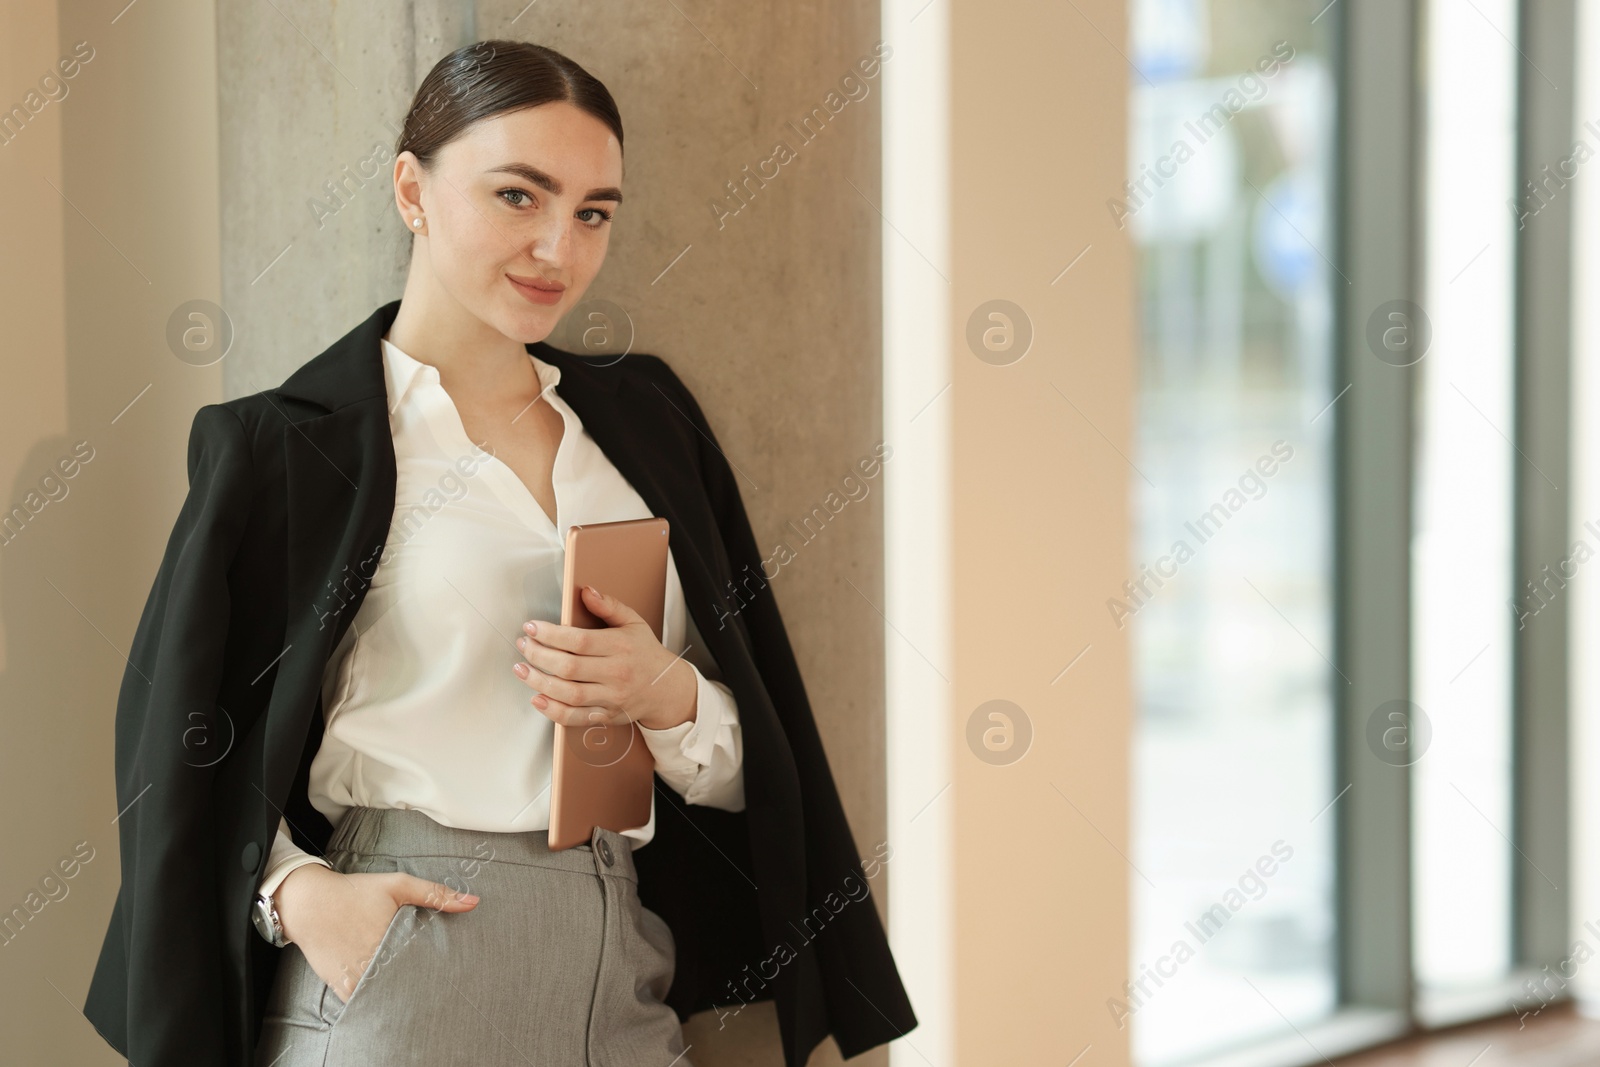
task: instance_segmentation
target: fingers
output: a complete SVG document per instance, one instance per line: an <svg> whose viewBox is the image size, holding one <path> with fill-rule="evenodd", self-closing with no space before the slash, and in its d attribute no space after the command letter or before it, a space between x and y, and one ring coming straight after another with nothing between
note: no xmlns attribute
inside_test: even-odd
<svg viewBox="0 0 1600 1067"><path fill-rule="evenodd" d="M636 663L652 646L660 650L653 633L632 609L615 600L607 628L573 627L537 620L527 622L515 644L523 660L512 665L513 672L536 694L529 701L554 721L571 725L566 709L558 707L616 709L624 702L624 694L633 690L639 668ZM646 642L630 622L638 624L650 637Z"/></svg>
<svg viewBox="0 0 1600 1067"><path fill-rule="evenodd" d="M629 606L616 598L603 593L594 587L586 585L582 588L581 593L584 602L595 615L611 626L621 626L636 621L643 621L641 616Z"/></svg>
<svg viewBox="0 0 1600 1067"><path fill-rule="evenodd" d="M397 905L413 904L444 912L463 912L472 910L479 901L478 895L459 892L445 885L411 875L402 873L396 874L392 894Z"/></svg>
<svg viewBox="0 0 1600 1067"><path fill-rule="evenodd" d="M601 628L568 626L553 622L540 620L530 620L523 625L524 635L535 639L539 645L580 655L595 655L610 651L617 635L607 633L609 628Z"/></svg>
<svg viewBox="0 0 1600 1067"><path fill-rule="evenodd" d="M530 620L523 625L523 634L533 638L541 645L582 656L602 656L616 653L627 647L628 638L617 630L635 618L642 624L644 620L627 608L630 619L614 618L601 627L569 626L546 620Z"/></svg>
<svg viewBox="0 0 1600 1067"><path fill-rule="evenodd" d="M534 707L554 723L569 727L625 725L633 721L632 716L620 709L591 705L575 705L544 697L534 697Z"/></svg>
<svg viewBox="0 0 1600 1067"><path fill-rule="evenodd" d="M575 683L592 683L604 681L607 673L615 665L607 661L626 650L626 646L599 648L592 642L582 642L589 652L575 652L544 644L547 622L539 625L539 638L524 633L517 639L516 646L525 664L532 666L540 673ZM604 631L576 631L594 634ZM527 677L523 671L518 674Z"/></svg>
<svg viewBox="0 0 1600 1067"><path fill-rule="evenodd" d="M575 680L569 675L563 674L559 668L540 663L524 663L513 663L513 672L535 693L571 706L593 705L602 706L607 702L608 688L599 678L588 680ZM524 650L524 658L530 660L545 660L545 654L537 650ZM531 702L543 709L546 703L536 695Z"/></svg>

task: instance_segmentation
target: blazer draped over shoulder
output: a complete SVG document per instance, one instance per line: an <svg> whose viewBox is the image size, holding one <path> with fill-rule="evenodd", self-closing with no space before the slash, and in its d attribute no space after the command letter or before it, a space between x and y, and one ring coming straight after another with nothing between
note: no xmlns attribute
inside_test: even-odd
<svg viewBox="0 0 1600 1067"><path fill-rule="evenodd" d="M84 1010L106 1040L139 1067L209 1064L248 1067L280 954L254 933L249 912L280 818L286 814L299 847L322 853L333 829L307 798L308 772L322 735L320 684L329 656L355 614L383 550L395 504L396 470L380 341L398 312L399 301L386 305L274 389L198 410L188 450L189 487L137 628L115 710L115 769L122 880ZM539 342L528 350L562 369L561 392L600 447L656 514L666 517L688 607L737 702L744 737L745 811L687 805L658 778L656 837L635 853L642 902L667 920L677 943L676 972L667 1000L682 1019L708 1008L731 1014L750 1001L775 1001L787 1067L798 1067L830 1032L846 1058L900 1036L917 1025L869 890L880 863L858 853L733 473L694 397L663 360L637 353L605 366Z"/></svg>

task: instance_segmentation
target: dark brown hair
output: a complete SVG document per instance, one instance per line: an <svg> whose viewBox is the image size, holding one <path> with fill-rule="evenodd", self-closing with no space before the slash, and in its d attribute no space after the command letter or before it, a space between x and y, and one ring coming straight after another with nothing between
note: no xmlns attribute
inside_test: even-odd
<svg viewBox="0 0 1600 1067"><path fill-rule="evenodd" d="M532 43L507 40L485 40L459 49L439 60L419 85L396 145L396 154L411 150L425 167L432 164L439 150L466 131L474 122L503 113L552 102L567 102L603 121L622 144L623 132L619 111L608 89L575 61L552 49Z"/></svg>

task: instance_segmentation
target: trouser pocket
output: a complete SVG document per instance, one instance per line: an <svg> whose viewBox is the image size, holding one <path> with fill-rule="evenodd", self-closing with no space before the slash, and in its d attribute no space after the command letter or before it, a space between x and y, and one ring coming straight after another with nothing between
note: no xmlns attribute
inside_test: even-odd
<svg viewBox="0 0 1600 1067"><path fill-rule="evenodd" d="M675 972L675 941L669 925L662 917L655 912L640 905L639 910L640 934L655 951L661 962L661 987L658 998L664 999Z"/></svg>
<svg viewBox="0 0 1600 1067"><path fill-rule="evenodd" d="M367 994L368 987L374 984L382 985L384 978L392 976L396 963L415 934L418 905L404 904L397 909L371 958L351 993L349 1001L342 1001L327 983L323 983L318 1009L323 1020L331 1026L344 1016L350 1007Z"/></svg>

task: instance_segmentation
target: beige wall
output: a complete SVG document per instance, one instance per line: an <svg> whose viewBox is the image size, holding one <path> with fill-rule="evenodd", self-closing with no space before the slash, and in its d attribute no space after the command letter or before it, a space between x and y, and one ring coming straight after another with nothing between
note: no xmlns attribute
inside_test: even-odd
<svg viewBox="0 0 1600 1067"><path fill-rule="evenodd" d="M1127 853L1130 686L1127 642L1105 619L1106 575L1126 574L1129 530L1130 439L1134 381L1131 246L1110 223L1104 204L1124 180L1128 66L1110 42L1127 39L1122 0L1081 0L1069 5L971 1L952 5L951 106L953 555L956 965L959 1063L1066 1063L1092 1044L1083 1064L1127 1063L1126 1032L1118 1032L1104 1004L1126 978L1130 868L1118 850ZM961 338L972 309L998 296L1022 307L1034 325L1033 349L1011 366L994 367L974 357ZM1035 734L1024 759L997 768L972 757L963 734L973 708L998 697L1021 706Z"/></svg>
<svg viewBox="0 0 1600 1067"><path fill-rule="evenodd" d="M0 1061L35 1064L121 1063L79 1012L118 883L111 725L124 656L185 487L185 449L193 410L220 397L220 374L176 359L164 340L168 315L187 299L218 297L214 20L206 3L135 4L130 10L9 0L0 8L0 103L16 104L80 42L89 42L64 98L44 104L0 154L6 244L0 300L6 386L0 393L0 461L8 508L49 499L0 552L0 619L4 635L0 702L6 733L0 752L0 913L24 904L57 862L84 841L94 856L73 878L45 888L56 894L0 952ZM65 459L73 473L45 495L41 481Z"/></svg>
<svg viewBox="0 0 1600 1067"><path fill-rule="evenodd" d="M896 440L883 415L882 244L897 215L879 180L881 76L807 144L787 127L823 102L881 37L900 44L874 6L837 1L802 8L601 4L450 3L283 5L190 2L88 12L0 0L0 103L15 100L79 40L89 39L96 56L0 156L8 238L26 254L3 257L8 388L0 392L0 463L15 504L76 441L89 440L95 456L0 556L0 703L10 743L0 747L0 799L14 815L0 832L0 911L20 902L45 868L85 839L97 856L0 956L0 1059L34 1063L118 1063L78 1013L117 883L110 725L125 652L184 489L184 441L197 405L270 386L400 290L404 240L385 182L349 187L348 202L319 224L308 202L393 135L416 81L440 54L471 39L508 34L568 52L613 88L626 126L628 209L594 293L625 308L641 349L668 357L696 392L739 469L758 542L769 550L882 439ZM1127 472L1105 438L1126 452L1132 387L1129 258L1099 206L1121 177L1126 67L1084 18L1115 41L1124 35L1121 0L1005 7L952 0L950 58L949 367L947 483L948 574L938 580L952 641L947 709L950 851L921 857L954 893L950 922L894 931L897 939L950 945L948 973L907 973L910 984L948 984L958 1043L935 1063L1065 1062L1092 1041L1094 1063L1124 1063L1127 1049L1103 1008L1125 974L1127 869L1105 837L1126 848L1126 650L1099 623L1095 576L1125 571ZM897 839L886 812L884 490L872 484L774 581L860 848ZM965 349L966 316L995 295L1023 305L1037 330L1032 352L1010 368L984 364ZM713 1017L690 1021L698 1064L779 1064L771 1007L756 1006L719 1031ZM169 352L164 332L173 309L197 297L226 307L237 339L222 364L198 368ZM981 763L966 747L967 715L997 696L1022 705L1036 733L1028 758L1005 768ZM712 207L782 139L797 155L735 215ZM1062 679L1056 674L1089 642L1093 649ZM812 1062L840 1062L830 1041ZM895 1062L924 1062L902 1042ZM1052 284L1087 243L1093 250ZM888 1063L882 1048L856 1062Z"/></svg>

